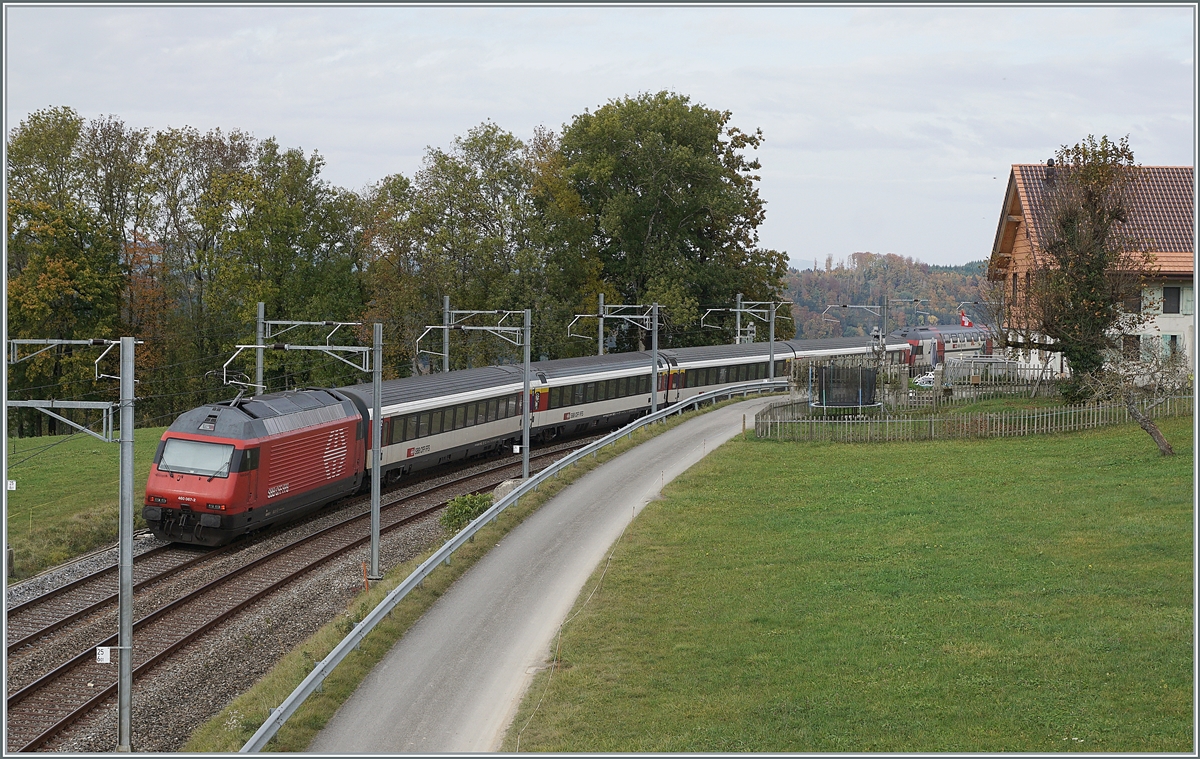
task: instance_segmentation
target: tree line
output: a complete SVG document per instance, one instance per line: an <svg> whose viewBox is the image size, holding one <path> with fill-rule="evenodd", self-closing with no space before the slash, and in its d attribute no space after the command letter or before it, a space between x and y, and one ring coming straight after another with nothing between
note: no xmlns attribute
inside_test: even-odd
<svg viewBox="0 0 1200 759"><path fill-rule="evenodd" d="M731 125L731 112L711 109L680 94L662 92L615 99L556 130L541 127L525 140L487 121L441 148L429 148L413 175L390 174L360 191L337 187L322 178L323 157L236 130L132 127L114 115L86 119L68 106L30 113L8 136L8 326L10 338L90 339L134 335L143 341L137 350L139 424L166 424L181 410L234 395L219 372L238 344L254 343L257 303L264 302L267 320L363 322L364 326L335 340L370 344L370 322L384 323L385 378L441 369L441 362L417 353L416 340L427 325L441 323L444 295L456 310L532 310L534 359L593 354L596 343L567 337L567 326L576 314L595 313L601 292L608 303L662 304L661 345L678 346L730 341L732 334L699 327L705 308L730 306L739 291L752 300L784 300L787 255L759 244L758 229L766 216L753 153L764 137ZM93 378L98 348L64 345L9 367L9 397L115 400L115 382ZM268 352L263 375L268 389L349 384L369 378L316 352ZM518 351L486 334L454 333L451 369L517 359ZM29 409L9 415L16 434L62 431ZM638 349L646 339L636 328L613 328L613 350ZM311 344L322 341L330 329L304 328L288 333L288 341ZM251 354L232 369L253 375ZM420 347L440 351L440 335ZM792 334L784 321L776 334Z"/></svg>
<svg viewBox="0 0 1200 759"><path fill-rule="evenodd" d="M792 301L797 335L807 339L862 336L870 335L873 327L880 327L890 332L899 327L916 324L959 324L960 310L981 327L989 316L980 294L986 275L986 262L981 260L958 266L931 265L900 255L857 252L836 263L827 256L824 269L792 270L787 275L788 295ZM872 308L829 308L829 306L870 306Z"/></svg>

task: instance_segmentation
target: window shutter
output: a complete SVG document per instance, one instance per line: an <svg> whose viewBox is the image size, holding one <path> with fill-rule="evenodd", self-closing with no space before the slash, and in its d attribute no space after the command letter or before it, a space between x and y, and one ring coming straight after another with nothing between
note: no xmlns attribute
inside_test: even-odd
<svg viewBox="0 0 1200 759"><path fill-rule="evenodd" d="M1184 315L1194 315L1195 311L1195 295L1193 286L1185 285L1181 289L1181 313Z"/></svg>

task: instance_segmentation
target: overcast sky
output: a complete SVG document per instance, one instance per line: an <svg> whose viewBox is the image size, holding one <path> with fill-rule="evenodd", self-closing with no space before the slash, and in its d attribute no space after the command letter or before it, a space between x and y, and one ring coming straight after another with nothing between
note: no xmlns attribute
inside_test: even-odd
<svg viewBox="0 0 1200 759"><path fill-rule="evenodd" d="M352 7L60 7L7 5L5 9L5 127L10 131L35 110L65 104L89 118L112 113L132 126L240 129L324 156L327 181L358 190L392 173L414 174L427 146L448 147L455 136L488 119L524 139L540 124L559 130L576 115L627 95L670 90L711 108L732 111L735 127L763 130L761 194L768 203L761 244L787 253L799 269L858 251L898 254L937 264L960 264L990 255L1010 164L1045 160L1060 145L1090 134L1128 135L1137 159L1145 165L1195 165L1195 19L1192 7L1003 8L993 7Z"/></svg>

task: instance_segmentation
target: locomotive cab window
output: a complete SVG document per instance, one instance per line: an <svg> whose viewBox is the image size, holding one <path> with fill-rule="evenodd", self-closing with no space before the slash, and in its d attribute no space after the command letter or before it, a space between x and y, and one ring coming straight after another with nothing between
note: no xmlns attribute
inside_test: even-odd
<svg viewBox="0 0 1200 759"><path fill-rule="evenodd" d="M171 438L165 442L160 459L157 463L160 471L214 477L226 478L229 474L234 448L233 444L222 444Z"/></svg>
<svg viewBox="0 0 1200 759"><path fill-rule="evenodd" d="M238 461L236 470L240 473L252 471L258 469L259 457L260 448L250 448L239 451Z"/></svg>

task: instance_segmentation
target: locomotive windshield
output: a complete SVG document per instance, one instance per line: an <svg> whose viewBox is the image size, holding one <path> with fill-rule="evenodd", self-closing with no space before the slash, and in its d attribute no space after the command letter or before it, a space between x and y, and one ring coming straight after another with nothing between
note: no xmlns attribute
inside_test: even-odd
<svg viewBox="0 0 1200 759"><path fill-rule="evenodd" d="M161 458L158 464L159 471L194 474L204 476L228 477L234 446L230 444L220 444L172 438L167 438Z"/></svg>

